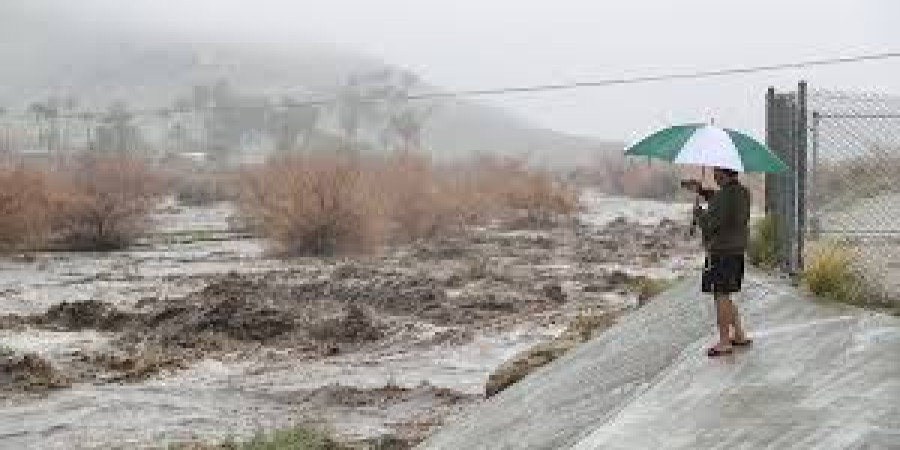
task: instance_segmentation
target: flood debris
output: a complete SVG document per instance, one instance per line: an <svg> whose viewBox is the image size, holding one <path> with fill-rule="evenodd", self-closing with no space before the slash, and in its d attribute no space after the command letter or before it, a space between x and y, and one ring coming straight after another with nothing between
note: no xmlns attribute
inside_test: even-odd
<svg viewBox="0 0 900 450"><path fill-rule="evenodd" d="M0 349L0 398L13 394L25 392L32 393L42 393L49 390L67 387L70 383L66 376L59 371L47 360L41 356L33 353L18 354L12 351Z"/></svg>
<svg viewBox="0 0 900 450"><path fill-rule="evenodd" d="M648 225L622 218L602 227L567 222L523 230L487 226L435 239L387 248L381 253L357 257L270 259L259 252L247 260L245 242L222 240L199 243L166 241L148 236L148 246L165 245L164 256L175 270L149 280L134 268L125 279L115 272L122 267L139 267L139 258L127 252L104 256L114 261L97 266L97 274L79 278L77 289L103 293L110 282L177 285L177 289L138 289L117 291L134 294L77 301L63 297L37 313L0 316L0 332L15 333L35 327L42 333L95 333L103 336L103 344L61 354L3 355L0 377L4 395L9 392L46 392L72 385L167 382L180 376L205 378L209 366L225 371L228 386L245 394L275 383L279 391L258 393L264 401L275 402L272 414L289 414L292 419L343 424L338 437L353 448L411 448L456 414L483 398L478 388L485 379L484 393L492 396L610 326L619 315L636 306L641 292L654 290L640 280L656 278L642 270L695 251L680 234L686 227L674 221ZM295 388L278 379L282 367L309 368L340 364L343 370L366 372L394 358L422 358L421 365L435 364L431 354L449 359L442 380L450 379L454 353L483 345L514 345L523 351L498 367L494 367L504 351L489 352L491 360L474 359L484 375L454 387L396 385L328 385L317 388ZM214 271L192 273L191 264L203 264L202 258L179 248L197 245L214 249L203 257L217 258ZM49 270L72 256L62 255L47 264ZM522 338L521 330L542 330ZM261 381L247 382L253 376L264 377ZM372 420L380 431L373 434Z"/></svg>
<svg viewBox="0 0 900 450"><path fill-rule="evenodd" d="M121 331L135 320L137 316L122 311L107 303L94 300L72 302L66 301L52 306L46 313L31 318L30 323L36 325L63 331L78 331L91 329L101 331Z"/></svg>
<svg viewBox="0 0 900 450"><path fill-rule="evenodd" d="M326 319L313 325L310 329L310 336L322 341L331 342L357 342L376 341L384 337L383 327L376 323L371 316L361 306L350 304L339 316Z"/></svg>

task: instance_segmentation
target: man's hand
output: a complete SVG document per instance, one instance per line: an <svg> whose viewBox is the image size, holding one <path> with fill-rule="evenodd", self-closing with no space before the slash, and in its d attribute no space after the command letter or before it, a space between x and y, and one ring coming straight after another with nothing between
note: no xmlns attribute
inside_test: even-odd
<svg viewBox="0 0 900 450"><path fill-rule="evenodd" d="M692 179L687 180L682 180L680 183L681 187L697 194L700 194L702 187L702 183L698 180Z"/></svg>
<svg viewBox="0 0 900 450"><path fill-rule="evenodd" d="M693 210L693 217L695 218L699 217L705 213L704 209L700 205L699 203L695 203Z"/></svg>

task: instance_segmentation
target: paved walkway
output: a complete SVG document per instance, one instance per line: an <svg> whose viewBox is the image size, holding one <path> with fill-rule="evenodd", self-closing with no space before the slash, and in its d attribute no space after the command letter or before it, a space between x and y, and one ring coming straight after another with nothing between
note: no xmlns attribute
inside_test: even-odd
<svg viewBox="0 0 900 450"><path fill-rule="evenodd" d="M813 302L795 289L779 281L753 276L739 303L756 341L753 347L725 358L710 360L703 353L713 334L712 300L697 295L697 281L686 282L624 319L619 325L491 399L468 416L443 428L421 447L437 449L464 449L737 448L900 448L900 319L846 306Z"/></svg>

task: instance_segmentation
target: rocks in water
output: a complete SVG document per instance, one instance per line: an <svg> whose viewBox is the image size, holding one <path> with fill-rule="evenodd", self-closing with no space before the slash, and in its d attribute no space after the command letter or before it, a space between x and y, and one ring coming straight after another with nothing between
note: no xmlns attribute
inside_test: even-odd
<svg viewBox="0 0 900 450"><path fill-rule="evenodd" d="M52 327L67 331L79 331L91 329L102 331L121 331L135 320L135 315L120 311L111 305L100 301L90 300L75 302L63 302L55 305L42 315L32 317L31 322L36 325Z"/></svg>
<svg viewBox="0 0 900 450"><path fill-rule="evenodd" d="M95 356L94 362L111 371L113 375L106 377L111 381L127 381L131 382L144 380L166 369L183 369L187 367L187 361L163 349L156 347L142 347L123 352L103 353Z"/></svg>
<svg viewBox="0 0 900 450"><path fill-rule="evenodd" d="M361 266L351 261L347 261L335 265L330 276L333 281L342 281L355 278L361 278L367 276L367 275Z"/></svg>
<svg viewBox="0 0 900 450"><path fill-rule="evenodd" d="M202 334L217 333L238 341L268 341L286 333L294 327L294 318L283 312L251 301L245 297L227 297L213 300L209 303L188 307L181 305L171 305L154 314L148 321L148 331L161 341L181 346L196 343Z"/></svg>
<svg viewBox="0 0 900 450"><path fill-rule="evenodd" d="M561 285L557 283L551 283L543 286L542 290L545 296L551 300L558 303L563 303L567 301L567 296L563 289Z"/></svg>
<svg viewBox="0 0 900 450"><path fill-rule="evenodd" d="M31 392L42 392L47 390L69 386L69 381L47 360L36 354L16 354L10 351L0 352L0 394L18 391Z"/></svg>
<svg viewBox="0 0 900 450"><path fill-rule="evenodd" d="M17 315L8 314L0 316L0 330L17 329L23 327L26 322L26 319Z"/></svg>
<svg viewBox="0 0 900 450"><path fill-rule="evenodd" d="M358 343L379 340L385 335L381 326L375 323L371 316L358 305L347 305L345 312L340 316L322 321L310 327L310 335L315 339L328 342L347 343Z"/></svg>
<svg viewBox="0 0 900 450"><path fill-rule="evenodd" d="M294 325L294 318L282 311L262 305L247 302L245 298L230 297L200 310L183 324L186 332L216 332L223 333L236 340L243 341L266 341L277 337L291 330Z"/></svg>
<svg viewBox="0 0 900 450"><path fill-rule="evenodd" d="M629 284L634 277L628 273L620 270L613 270L606 275L606 279L609 284L614 287L620 287Z"/></svg>

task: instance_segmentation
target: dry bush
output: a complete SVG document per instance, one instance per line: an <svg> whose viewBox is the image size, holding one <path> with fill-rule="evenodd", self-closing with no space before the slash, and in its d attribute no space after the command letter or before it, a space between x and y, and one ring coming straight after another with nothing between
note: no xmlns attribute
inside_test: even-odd
<svg viewBox="0 0 900 450"><path fill-rule="evenodd" d="M278 242L284 254L321 256L339 253L366 251L382 241L383 233L381 200L372 188L372 180L365 171L364 162L354 157L330 155L308 155L274 159L259 167L246 171L243 177L241 203L244 212L262 233Z"/></svg>
<svg viewBox="0 0 900 450"><path fill-rule="evenodd" d="M162 183L141 161L127 159L82 159L55 170L45 169L0 169L0 250L38 250L50 246L78 250L109 250L123 247L142 231L145 221L162 192Z"/></svg>
<svg viewBox="0 0 900 450"><path fill-rule="evenodd" d="M50 193L50 181L44 172L35 169L0 169L0 251L28 250L42 247L45 243L50 231L51 216L53 211Z"/></svg>
<svg viewBox="0 0 900 450"><path fill-rule="evenodd" d="M804 283L815 295L831 300L861 305L871 301L876 297L874 287L866 278L862 270L856 263L857 258L847 246L836 243L827 243L817 245L810 256L802 275Z"/></svg>
<svg viewBox="0 0 900 450"><path fill-rule="evenodd" d="M391 156L383 161L378 178L378 184L385 200L384 206L393 231L392 236L404 241L435 237L460 231L467 226L484 224L494 220L504 220L519 226L546 226L554 223L556 216L572 214L577 206L577 196L574 190L560 184L548 173L531 168L522 159L481 157L470 162L453 165L437 165L421 155L404 153Z"/></svg>
<svg viewBox="0 0 900 450"><path fill-rule="evenodd" d="M477 174L473 193L479 201L473 202L498 218L526 219L526 221L517 220L517 225L542 226L552 224L556 216L572 214L577 208L577 194L573 189L556 181L550 173L530 168L525 160L512 158L498 158L482 157L475 162L472 171Z"/></svg>
<svg viewBox="0 0 900 450"><path fill-rule="evenodd" d="M377 167L375 184L382 198L383 206L389 226L390 237L393 242L406 242L437 237L461 231L465 225L476 223L482 215L474 190L467 189L468 185L455 170L435 166L430 160L422 156L406 153L400 153L385 158Z"/></svg>
<svg viewBox="0 0 900 450"><path fill-rule="evenodd" d="M148 215L159 201L164 192L164 182L140 160L123 158L86 158L76 162L64 171L55 172L54 176L59 179L53 197L55 207L53 228L54 239L64 248L77 250L113 250L127 246L146 229Z"/></svg>
<svg viewBox="0 0 900 450"><path fill-rule="evenodd" d="M450 166L437 165L422 155L399 153L388 156L367 158L318 154L277 159L245 172L243 178L241 203L244 212L262 233L278 242L285 253L293 255L328 255L337 253L366 251L386 243L401 243L434 238L461 231L466 227L499 219L527 219L529 225L550 223L555 216L574 212L576 205L575 192L559 184L548 174L532 170L521 161L482 158L472 163Z"/></svg>

